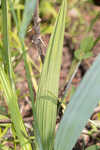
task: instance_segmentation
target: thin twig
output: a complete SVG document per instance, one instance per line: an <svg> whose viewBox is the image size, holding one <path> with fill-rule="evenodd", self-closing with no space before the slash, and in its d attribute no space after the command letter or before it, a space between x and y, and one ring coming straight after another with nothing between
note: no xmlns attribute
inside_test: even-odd
<svg viewBox="0 0 100 150"><path fill-rule="evenodd" d="M65 89L64 94L62 98L62 101L66 98L67 94L73 79L75 76L77 72L81 62L78 62L78 63L70 79L66 85L65 84Z"/></svg>
<svg viewBox="0 0 100 150"><path fill-rule="evenodd" d="M70 80L66 83L64 93L61 99L61 100L60 104L58 108L58 112L59 112L62 106L61 104L66 104L66 105L70 102L66 102L64 103L66 97L69 89L71 85L72 81L75 76L77 72L81 62L78 62L74 71L70 78Z"/></svg>

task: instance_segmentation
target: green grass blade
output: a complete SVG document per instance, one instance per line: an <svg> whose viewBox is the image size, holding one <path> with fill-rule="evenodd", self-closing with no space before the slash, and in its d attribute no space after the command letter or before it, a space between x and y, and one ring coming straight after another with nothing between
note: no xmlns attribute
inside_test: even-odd
<svg viewBox="0 0 100 150"><path fill-rule="evenodd" d="M4 68L7 74L8 73L9 74L9 78L12 86L14 90L15 88L13 78L13 72L11 64L10 55L9 45L8 34L8 21L7 17L8 19L7 13L8 15L7 4L6 0L2 0L2 21L3 33L2 31L3 37L3 49L1 49L2 51L2 56L3 60Z"/></svg>
<svg viewBox="0 0 100 150"><path fill-rule="evenodd" d="M97 20L100 18L100 12L98 12L95 17L91 20L90 24L87 30L87 32L90 32L92 29Z"/></svg>
<svg viewBox="0 0 100 150"><path fill-rule="evenodd" d="M48 97L50 96L48 91L49 91L55 95L57 98L58 96L59 78L61 62L62 51L64 34L65 23L66 9L66 0L63 0L62 5L57 18L56 22L49 44L46 56L45 61L41 75L39 85L39 87L36 98L36 111L38 122L38 124L43 145L43 149L46 150L53 150L54 138L55 131L56 121L57 105L50 100L43 98L41 100L41 97Z"/></svg>
<svg viewBox="0 0 100 150"><path fill-rule="evenodd" d="M86 74L71 100L66 110L62 119L59 127L57 133L55 142L55 146L54 150L72 150L72 149L76 142L79 136L87 121L90 117L99 100L100 100L100 63L100 55L99 55L95 62Z"/></svg>
<svg viewBox="0 0 100 150"><path fill-rule="evenodd" d="M29 69L29 65L27 60L27 56L25 50L24 41L22 44L23 53L24 51L23 55L25 67L26 75L28 83L29 90L30 96L30 98L32 102L32 109L34 118L33 129L34 127L34 132L36 139L37 144L39 148L39 150L43 150L42 146L43 148L41 141L39 130L37 122L36 112L34 100L34 96L32 83L30 71Z"/></svg>
<svg viewBox="0 0 100 150"><path fill-rule="evenodd" d="M8 0L9 6L13 16L14 21L18 31L19 31L19 26L18 22L14 8L12 0Z"/></svg>
<svg viewBox="0 0 100 150"><path fill-rule="evenodd" d="M15 87L13 79L13 73L11 65L10 56L9 46L8 35L8 26L7 13L8 15L7 8L7 4L6 2L8 1L4 0L4 1L2 0L2 17L3 15L2 19L3 25L2 23L3 29L3 47L2 54L3 60L2 64L4 64L4 70L0 65L0 79L3 91L4 91L4 94L6 98L6 100L9 110L12 122L14 123L14 125L16 132L17 135L20 140L20 144L22 145L23 143L24 147L23 145L23 150L25 149L26 150L31 150L31 146L28 142L28 144L25 144L27 141L24 136L23 136L21 132L25 132L23 133L27 134L21 117L19 109L17 102L16 92L15 91ZM8 79L6 75L7 74L9 74L9 76ZM5 75L5 70L6 72L7 73Z"/></svg>
<svg viewBox="0 0 100 150"><path fill-rule="evenodd" d="M6 0L1 0L2 12L2 25L3 31L2 29L3 39L3 45L2 56L4 65L7 72L9 71L6 69L9 69L9 58L8 43L8 30L7 15L7 6L6 2L7 4Z"/></svg>
<svg viewBox="0 0 100 150"><path fill-rule="evenodd" d="M96 145L91 145L93 146L90 146L84 150L100 150L100 146Z"/></svg>
<svg viewBox="0 0 100 150"><path fill-rule="evenodd" d="M26 33L27 27L29 24L32 18L33 14L34 10L35 12L36 1L38 0L29 0L31 1L27 0L26 1L24 10L23 19L21 25L19 34L22 39L24 38Z"/></svg>
<svg viewBox="0 0 100 150"><path fill-rule="evenodd" d="M31 1L26 0L26 3L24 13L23 19L19 34L19 38L20 40L23 53L23 57L25 66L26 75L28 83L29 90L30 96L30 98L32 102L32 107L34 119L34 123L33 125L34 131L36 138L37 143L40 150L43 150L42 147L40 136L38 128L36 116L34 102L34 96L32 82L31 76L29 68L28 58L27 56L25 47L24 42L24 38L26 31L27 27L30 22L35 8L36 2L36 0L29 0ZM12 0L9 0L9 2L11 10L14 20L15 23L17 27L18 32L19 31L19 27L17 21L18 23L17 19L13 5L14 4L10 1Z"/></svg>
<svg viewBox="0 0 100 150"><path fill-rule="evenodd" d="M33 14L35 10L36 2L38 1L34 0L29 0L31 1L27 0L26 0L25 5L23 16L22 22L20 28L19 30L19 28L18 19L17 19L13 4L11 0L8 0L9 4L9 6L11 10L13 17L15 23L18 31L19 31L19 38L24 40L24 39L26 32L28 26L32 18Z"/></svg>
<svg viewBox="0 0 100 150"><path fill-rule="evenodd" d="M19 109L17 101L17 97L16 94L12 88L7 76L6 75L3 68L0 65L0 81L4 94L4 95L6 99L6 103L7 103L11 118L12 121L14 125L16 131L16 135L17 135L20 141L20 143L22 147L23 150L31 150L31 144L29 144L27 139L23 136L26 135L27 137L27 135L22 119Z"/></svg>

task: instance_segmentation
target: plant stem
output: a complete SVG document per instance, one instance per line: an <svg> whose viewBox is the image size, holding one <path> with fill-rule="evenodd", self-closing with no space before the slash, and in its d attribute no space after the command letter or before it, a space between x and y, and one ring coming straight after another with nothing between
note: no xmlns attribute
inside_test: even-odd
<svg viewBox="0 0 100 150"><path fill-rule="evenodd" d="M76 60L77 59L73 60L71 67L71 68L66 79L66 82L64 94L62 98L62 101L64 101L66 97L71 84L73 79L75 76L79 67L81 62Z"/></svg>
<svg viewBox="0 0 100 150"><path fill-rule="evenodd" d="M32 41L34 42L38 50L41 60L42 63L44 63L44 56L42 50L42 45L44 45L44 44L41 37L40 32L40 22L41 20L39 16L39 0L37 0L37 2L34 15L34 28L35 34L34 34L32 39L34 39Z"/></svg>

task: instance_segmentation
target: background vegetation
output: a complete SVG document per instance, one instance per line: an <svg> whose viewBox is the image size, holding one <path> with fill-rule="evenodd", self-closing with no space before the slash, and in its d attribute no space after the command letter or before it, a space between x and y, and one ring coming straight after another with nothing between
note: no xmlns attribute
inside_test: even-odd
<svg viewBox="0 0 100 150"><path fill-rule="evenodd" d="M89 127L91 128L84 133L88 135L88 139L94 137L94 133L99 133L100 119L100 111L98 111L97 116L94 120L90 118L94 109L98 105L100 96L100 80L99 76L100 72L99 66L100 60L100 56L97 57L92 66L85 70L83 74L82 73L84 69L84 63L89 63L90 59L95 57L95 48L100 39L99 30L96 36L94 32L95 23L99 20L100 14L99 4L95 1L89 0L48 0L39 0L41 1L29 0L24 1L22 0L1 0L0 3L0 150L14 150L18 149L29 150L35 149L38 150L66 150L77 149L76 142L79 142L80 148L81 150L86 149L86 150L99 149L100 141L99 137L95 135L95 140L89 141L85 140L83 135L83 144L78 139L88 121ZM60 72L61 64L61 60L63 60L62 53L64 56L63 48L69 48L69 52L72 56L71 63L62 85L59 84L59 79L61 79ZM21 104L27 98L28 100L28 104L31 110L31 117L23 115L20 107L24 107L23 103ZM73 84L73 80L77 78L77 73L82 65L81 76L81 82L77 89ZM27 118L32 121L27 125ZM64 64L68 63L67 58ZM58 117L60 121L56 121ZM86 76L84 75L87 70ZM30 123L31 127L28 127ZM97 51L96 55L98 55ZM24 67L24 69L20 69Z"/></svg>

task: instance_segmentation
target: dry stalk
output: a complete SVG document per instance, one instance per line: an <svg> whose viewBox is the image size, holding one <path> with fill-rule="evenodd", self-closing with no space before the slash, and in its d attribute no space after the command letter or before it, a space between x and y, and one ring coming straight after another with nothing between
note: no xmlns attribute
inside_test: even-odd
<svg viewBox="0 0 100 150"><path fill-rule="evenodd" d="M46 46L45 45L41 37L40 32L40 24L41 20L39 16L39 0L37 0L36 8L35 11L33 19L34 19L34 34L32 38L32 42L36 45L36 47L38 50L42 63L44 63L44 56L42 50L44 49L42 48Z"/></svg>

